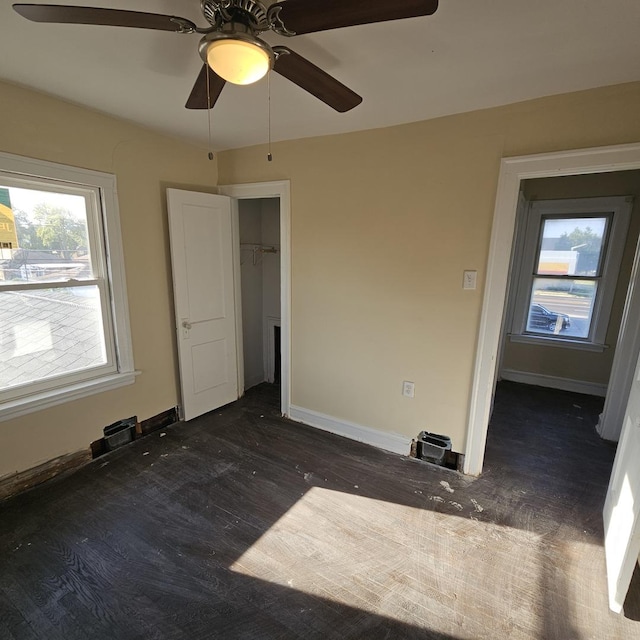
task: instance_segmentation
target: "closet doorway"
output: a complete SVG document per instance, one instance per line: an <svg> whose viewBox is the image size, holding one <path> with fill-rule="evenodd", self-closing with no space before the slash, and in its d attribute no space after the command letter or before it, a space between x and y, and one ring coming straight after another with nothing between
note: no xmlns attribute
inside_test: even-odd
<svg viewBox="0 0 640 640"><path fill-rule="evenodd" d="M289 416L290 404L290 211L289 181L219 186L219 193L231 197L234 232L234 259L238 362L238 380L239 396L243 395L245 390L262 383L279 384L281 414Z"/></svg>
<svg viewBox="0 0 640 640"><path fill-rule="evenodd" d="M242 320L243 363L244 367L244 391L264 382L279 384L281 376L280 368L280 332L281 328L280 293L281 253L280 244L280 203L278 198L244 199L238 202Z"/></svg>

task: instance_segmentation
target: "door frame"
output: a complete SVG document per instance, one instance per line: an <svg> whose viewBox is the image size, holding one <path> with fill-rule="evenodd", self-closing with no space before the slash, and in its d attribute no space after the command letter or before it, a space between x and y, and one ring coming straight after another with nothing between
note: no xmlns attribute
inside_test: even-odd
<svg viewBox="0 0 640 640"><path fill-rule="evenodd" d="M240 262L239 211L239 200L250 199L280 198L280 285L281 301L280 305L281 321L281 411L284 416L289 416L291 403L291 335L290 327L291 313L291 248L290 233L291 219L290 196L290 182L286 180L269 182L222 185L217 187L219 194L229 196L231 200L233 239L235 303L236 311L236 334L238 365L238 382L239 396L244 395L244 359L243 355Z"/></svg>
<svg viewBox="0 0 640 640"><path fill-rule="evenodd" d="M495 389L495 374L506 299L519 193L522 179L603 173L640 168L640 144L629 144L505 158L501 162L493 221L484 292L470 400L467 439L463 472L470 475L479 475L482 471L490 413ZM640 328L634 325L633 316L625 312L621 326L618 344L625 339L633 339L634 343L638 341ZM640 303L640 270L634 269L630 283L626 309L636 308ZM617 364L619 371L611 374L617 389L610 388L607 393L620 393L626 363L619 358Z"/></svg>

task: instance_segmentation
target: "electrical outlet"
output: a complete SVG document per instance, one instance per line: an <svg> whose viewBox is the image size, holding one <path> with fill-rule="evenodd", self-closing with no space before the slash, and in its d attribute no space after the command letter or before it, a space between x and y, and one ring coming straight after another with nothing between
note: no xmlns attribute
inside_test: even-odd
<svg viewBox="0 0 640 640"><path fill-rule="evenodd" d="M475 290L476 288L477 275L477 271L473 270L465 270L463 276L463 289L471 290Z"/></svg>
<svg viewBox="0 0 640 640"><path fill-rule="evenodd" d="M415 386L414 382L408 381L403 381L402 391L402 395L406 397L413 398L415 394Z"/></svg>

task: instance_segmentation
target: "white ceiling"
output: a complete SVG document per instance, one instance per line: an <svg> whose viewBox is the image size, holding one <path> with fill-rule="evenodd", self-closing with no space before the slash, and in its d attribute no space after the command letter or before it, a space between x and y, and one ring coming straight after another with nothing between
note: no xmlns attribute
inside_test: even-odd
<svg viewBox="0 0 640 640"><path fill-rule="evenodd" d="M275 73L271 81L272 140L281 140L382 127L600 86L640 80L640 0L442 0L434 16L343 29L291 38L262 34L271 44L284 43L331 74L364 97L363 104L341 115ZM77 25L39 24L27 21L13 11L8 1L0 5L0 79L36 89L206 146L207 113L183 108L202 63L196 49L200 36L124 28ZM213 147L218 150L263 143L267 140L267 84L265 80L246 88L227 84L212 113ZM178 15L207 26L196 0L65 0L69 4L106 7Z"/></svg>

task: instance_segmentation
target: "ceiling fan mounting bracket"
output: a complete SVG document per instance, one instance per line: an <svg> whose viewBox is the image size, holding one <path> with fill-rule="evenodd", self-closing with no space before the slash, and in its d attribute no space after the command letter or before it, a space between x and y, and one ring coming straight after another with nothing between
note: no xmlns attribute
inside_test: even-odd
<svg viewBox="0 0 640 640"><path fill-rule="evenodd" d="M280 57L284 55L288 55L291 53L289 49L285 47L281 46L273 46L272 49L274 56L275 61L277 61Z"/></svg>
<svg viewBox="0 0 640 640"><path fill-rule="evenodd" d="M239 23L243 24L256 34L269 29L269 23L267 17L267 11L264 5L257 0L201 0L201 9L206 19L215 29L219 29L223 25L230 23Z"/></svg>
<svg viewBox="0 0 640 640"><path fill-rule="evenodd" d="M289 30L285 25L280 16L283 6L273 5L267 10L268 27L279 35L290 37L296 35L296 32Z"/></svg>
<svg viewBox="0 0 640 640"><path fill-rule="evenodd" d="M178 17L172 16L169 20L174 23L181 28L175 33L184 34L189 34L198 32L203 31L197 27L190 21L186 19Z"/></svg>

